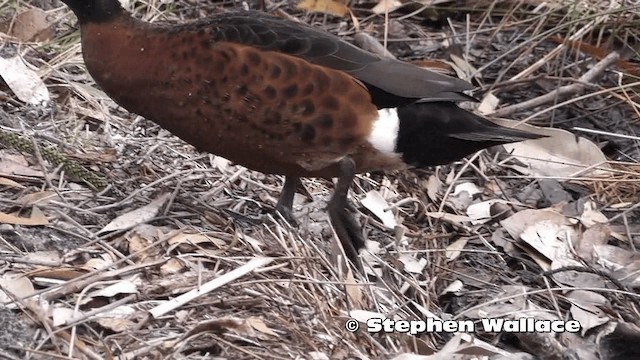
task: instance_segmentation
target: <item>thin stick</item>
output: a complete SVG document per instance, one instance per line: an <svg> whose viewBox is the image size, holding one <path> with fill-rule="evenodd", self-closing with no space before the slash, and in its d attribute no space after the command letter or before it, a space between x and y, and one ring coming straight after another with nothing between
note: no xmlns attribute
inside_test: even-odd
<svg viewBox="0 0 640 360"><path fill-rule="evenodd" d="M513 113L524 110L540 106L545 104L550 103L559 98L563 98L580 92L586 87L586 85L591 83L602 74L605 70L619 59L619 53L614 51L608 55L582 76L580 77L579 81L573 84L560 87L552 92L546 94L518 104L516 104L499 109L490 114L492 116L507 116Z"/></svg>
<svg viewBox="0 0 640 360"><path fill-rule="evenodd" d="M149 313L156 319L177 308L197 298L214 290L239 278L249 273L258 268L266 265L272 262L275 259L266 257L256 257L247 263L234 270L231 271L204 284L203 285L166 302L150 310Z"/></svg>

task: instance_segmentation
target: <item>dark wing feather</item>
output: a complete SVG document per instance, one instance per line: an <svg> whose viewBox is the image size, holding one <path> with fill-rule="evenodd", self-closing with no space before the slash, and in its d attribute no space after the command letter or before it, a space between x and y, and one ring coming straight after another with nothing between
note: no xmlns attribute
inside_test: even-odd
<svg viewBox="0 0 640 360"><path fill-rule="evenodd" d="M260 12L234 12L216 15L203 21L215 29L214 40L231 42L254 46L264 50L277 51L301 58L315 64L346 72L364 83L370 89L374 103L380 107L396 106L419 99L447 101L465 101L471 98L460 92L474 88L468 82L421 68L411 64L392 59L381 58L342 40L335 36L306 25L271 16Z"/></svg>

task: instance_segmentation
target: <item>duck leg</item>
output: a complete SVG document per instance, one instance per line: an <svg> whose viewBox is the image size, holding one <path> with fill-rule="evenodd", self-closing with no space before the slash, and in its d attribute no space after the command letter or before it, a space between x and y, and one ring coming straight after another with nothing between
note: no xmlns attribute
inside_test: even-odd
<svg viewBox="0 0 640 360"><path fill-rule="evenodd" d="M328 212L331 223L345 251L346 255L358 269L362 269L358 260L359 250L365 246L365 242L361 233L361 228L347 210L347 195L350 187L355 176L355 165L353 161L350 157L346 157L339 161L340 173L333 195L328 204Z"/></svg>
<svg viewBox="0 0 640 360"><path fill-rule="evenodd" d="M292 207L295 194L297 186L299 183L299 178L295 177L285 176L285 182L282 189L281 193L275 208L292 226L297 226L297 222L294 217Z"/></svg>

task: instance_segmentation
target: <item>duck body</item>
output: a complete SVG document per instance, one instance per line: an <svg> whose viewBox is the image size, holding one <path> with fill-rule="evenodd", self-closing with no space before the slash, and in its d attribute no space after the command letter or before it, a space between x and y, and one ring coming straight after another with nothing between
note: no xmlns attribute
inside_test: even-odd
<svg viewBox="0 0 640 360"><path fill-rule="evenodd" d="M88 71L104 92L125 109L151 120L200 150L218 155L262 173L286 175L287 181L277 208L289 212L298 177L338 177L339 181L329 207L330 218L352 261L364 243L357 227L345 210L346 195L355 173L444 164L490 146L540 137L534 134L502 127L457 106L454 102L472 99L462 92L472 87L467 82L430 71L397 60L380 58L326 33L308 26L256 12L234 12L215 15L206 19L179 25L154 24L137 20L124 11L117 0L63 0L78 16L81 32L83 57Z"/></svg>
<svg viewBox="0 0 640 360"><path fill-rule="evenodd" d="M338 176L335 163L346 154L354 156L359 171L369 171L382 168L399 168L404 165L396 154L378 154L366 139L378 114L365 87L344 72L328 69L279 52L258 50L252 46L212 40L211 27L203 29L197 26L166 27L145 23L129 17L122 17L110 23L108 31L100 24L88 24L81 27L83 55L88 70L98 85L122 107L153 121L202 151L210 152L260 172L296 176Z"/></svg>

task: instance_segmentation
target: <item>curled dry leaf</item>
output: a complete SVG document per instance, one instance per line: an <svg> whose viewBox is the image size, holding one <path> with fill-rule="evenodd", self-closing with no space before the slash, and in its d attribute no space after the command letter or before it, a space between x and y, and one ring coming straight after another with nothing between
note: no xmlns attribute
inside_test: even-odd
<svg viewBox="0 0 640 360"><path fill-rule="evenodd" d="M225 241L218 238L209 236L205 234L195 233L187 233L181 232L167 240L168 244L172 245L177 244L188 244L192 245L197 244L212 244L220 248L224 247L228 244Z"/></svg>
<svg viewBox="0 0 640 360"><path fill-rule="evenodd" d="M465 192L469 194L467 195L473 196L482 193L482 189L478 187L478 186L471 182L465 182L455 186L454 191L452 195L457 195L461 193L461 192Z"/></svg>
<svg viewBox="0 0 640 360"><path fill-rule="evenodd" d="M452 66L456 73L457 77L469 81L472 74L477 74L476 76L480 75L479 74L476 68L472 65L465 59L452 53L449 54L449 55L453 63Z"/></svg>
<svg viewBox="0 0 640 360"><path fill-rule="evenodd" d="M107 318L101 317L96 319L96 321L99 325L116 333L121 333L133 329L138 325L134 321L124 318Z"/></svg>

